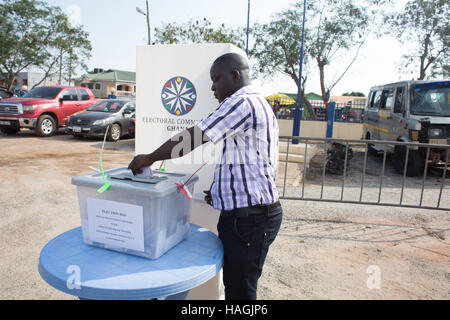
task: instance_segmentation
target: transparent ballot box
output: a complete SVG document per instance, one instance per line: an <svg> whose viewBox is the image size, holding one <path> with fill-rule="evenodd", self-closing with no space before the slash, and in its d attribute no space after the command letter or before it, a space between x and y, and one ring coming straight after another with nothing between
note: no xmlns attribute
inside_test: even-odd
<svg viewBox="0 0 450 320"><path fill-rule="evenodd" d="M190 176L185 174L171 173L155 171L152 177L143 178L134 176L125 166L104 171L104 178L100 172L72 178L72 184L77 186L78 199L84 242L89 245L103 248L152 259L158 258L187 237L189 226L191 201L186 194L193 194L194 185L198 180L198 176L193 176L184 187L188 191L182 192L181 188ZM102 193L98 191L104 184L105 180L110 183L110 188Z"/></svg>

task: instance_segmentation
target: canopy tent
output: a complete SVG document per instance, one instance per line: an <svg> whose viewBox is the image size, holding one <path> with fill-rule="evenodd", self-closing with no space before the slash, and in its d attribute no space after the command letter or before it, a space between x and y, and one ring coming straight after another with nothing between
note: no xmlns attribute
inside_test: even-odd
<svg viewBox="0 0 450 320"><path fill-rule="evenodd" d="M275 101L278 101L280 106L287 105L291 105L295 104L296 101L290 97L284 94L281 94L277 93L279 94L275 94L265 97L265 99L273 106L275 103Z"/></svg>

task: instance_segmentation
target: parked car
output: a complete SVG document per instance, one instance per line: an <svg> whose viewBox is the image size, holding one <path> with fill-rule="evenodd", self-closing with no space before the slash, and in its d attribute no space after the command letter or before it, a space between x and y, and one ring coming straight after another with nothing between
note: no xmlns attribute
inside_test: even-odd
<svg viewBox="0 0 450 320"><path fill-rule="evenodd" d="M64 126L68 116L92 106L96 101L95 97L88 88L65 86L45 86L43 87L38 87L30 91L22 97L18 98L11 98L0 100L0 131L6 134L14 134L20 131L21 128L26 128L35 129L37 135L44 137L52 136L58 128Z"/></svg>
<svg viewBox="0 0 450 320"><path fill-rule="evenodd" d="M446 145L450 143L450 80L440 81L406 81L371 87L364 113L364 129L363 138L370 140L375 140L425 143ZM386 144L378 144L374 143L369 145L369 150L373 153L380 151L393 152L393 164L398 173L403 174L406 157L406 147ZM407 175L412 176L420 174L424 171L427 148L414 147L409 150ZM446 160L446 150L442 148L432 148L428 158L432 164L440 164Z"/></svg>
<svg viewBox="0 0 450 320"><path fill-rule="evenodd" d="M107 127L109 126L108 135L108 141L117 141L124 135L129 134L129 126L130 120L135 111L135 102L128 100L109 99L107 100L103 100L93 105L84 111L76 114L68 118L66 125L66 132L78 137L95 136L103 137L105 135Z"/></svg>
<svg viewBox="0 0 450 320"><path fill-rule="evenodd" d="M135 137L136 125L136 116L134 113L130 119L130 122L128 130L129 130L129 135L133 138Z"/></svg>

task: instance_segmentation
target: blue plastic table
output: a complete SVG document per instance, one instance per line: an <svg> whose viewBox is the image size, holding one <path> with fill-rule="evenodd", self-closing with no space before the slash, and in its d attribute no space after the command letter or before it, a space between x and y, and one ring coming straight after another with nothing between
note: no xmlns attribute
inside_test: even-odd
<svg viewBox="0 0 450 320"><path fill-rule="evenodd" d="M65 232L47 243L41 252L39 262L39 272L42 278L50 285L63 292L84 299L108 300L121 299L185 298L190 289L198 286L212 278L219 272L223 264L223 246L217 236L207 229L191 224L187 239L183 241L156 260L151 260L140 257L86 245L83 241L81 227Z"/></svg>

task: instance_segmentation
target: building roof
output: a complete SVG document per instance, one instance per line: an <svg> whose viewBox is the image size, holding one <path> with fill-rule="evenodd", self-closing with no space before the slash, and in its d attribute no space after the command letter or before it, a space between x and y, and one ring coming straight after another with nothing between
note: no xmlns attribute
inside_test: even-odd
<svg viewBox="0 0 450 320"><path fill-rule="evenodd" d="M305 95L308 100L323 100L321 95L317 94L313 92L310 92Z"/></svg>
<svg viewBox="0 0 450 320"><path fill-rule="evenodd" d="M305 95L308 100L322 100L322 96L313 92L310 92ZM297 98L297 93L282 93L294 99L295 101Z"/></svg>
<svg viewBox="0 0 450 320"><path fill-rule="evenodd" d="M110 70L105 70L104 72L98 73L89 73L83 76L86 78L91 81L118 81L135 82L136 80L136 74L135 72L112 69L108 69Z"/></svg>

